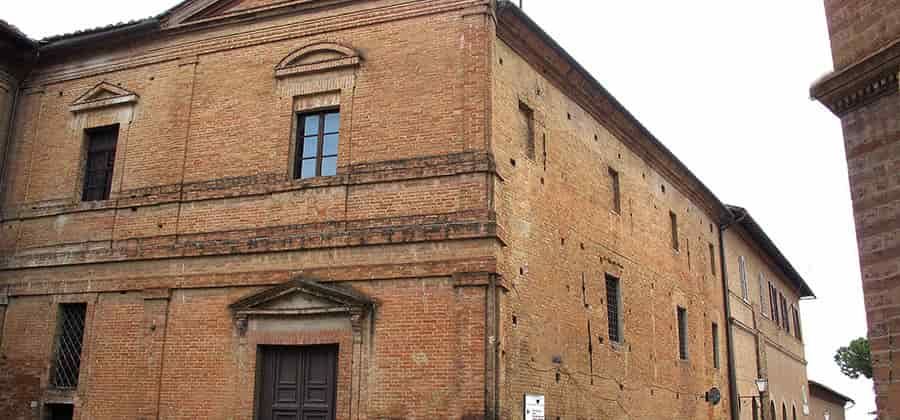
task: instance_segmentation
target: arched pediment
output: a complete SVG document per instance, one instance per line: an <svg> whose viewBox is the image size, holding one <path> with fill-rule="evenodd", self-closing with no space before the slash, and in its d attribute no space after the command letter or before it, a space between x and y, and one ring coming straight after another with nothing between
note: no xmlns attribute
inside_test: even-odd
<svg viewBox="0 0 900 420"><path fill-rule="evenodd" d="M348 47L335 43L316 43L296 50L281 60L275 70L275 78L280 78L295 75L330 71L338 69L359 66L360 56L356 51Z"/></svg>

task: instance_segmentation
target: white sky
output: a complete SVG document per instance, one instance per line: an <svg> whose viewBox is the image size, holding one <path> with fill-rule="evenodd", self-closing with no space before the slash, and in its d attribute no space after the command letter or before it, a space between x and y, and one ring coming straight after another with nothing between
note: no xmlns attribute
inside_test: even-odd
<svg viewBox="0 0 900 420"><path fill-rule="evenodd" d="M809 84L832 69L823 0L757 0L753 1L683 0L524 0L524 9L700 177L725 202L747 207L809 283L819 299L801 304L809 376L857 400L857 406L847 412L850 420L870 419L865 413L875 410L871 382L843 377L832 360L835 349L867 333L842 136L838 119L808 97ZM175 4L179 0L103 1L28 0L4 2L0 17L36 38L155 15Z"/></svg>

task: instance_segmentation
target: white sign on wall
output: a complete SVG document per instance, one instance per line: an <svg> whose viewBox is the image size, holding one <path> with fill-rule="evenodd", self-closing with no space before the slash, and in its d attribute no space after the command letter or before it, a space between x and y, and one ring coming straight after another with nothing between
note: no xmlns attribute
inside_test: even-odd
<svg viewBox="0 0 900 420"><path fill-rule="evenodd" d="M545 420L545 415L544 411L545 403L544 396L536 394L525 394L524 415L524 420Z"/></svg>

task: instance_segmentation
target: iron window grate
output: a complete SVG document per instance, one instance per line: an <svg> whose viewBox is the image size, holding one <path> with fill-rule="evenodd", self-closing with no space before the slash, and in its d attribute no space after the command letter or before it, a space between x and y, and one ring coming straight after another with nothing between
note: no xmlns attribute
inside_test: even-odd
<svg viewBox="0 0 900 420"><path fill-rule="evenodd" d="M80 368L86 313L86 304L82 303L60 304L59 319L53 380L53 385L60 389L70 389L77 388Z"/></svg>
<svg viewBox="0 0 900 420"><path fill-rule="evenodd" d="M677 316L679 347L679 358L682 360L688 360L688 355L687 330L688 327L687 322L687 312L685 308L679 307L677 309Z"/></svg>
<svg viewBox="0 0 900 420"><path fill-rule="evenodd" d="M608 317L608 329L609 339L611 342L622 343L622 335L620 319L620 298L619 279L612 276L606 275L606 286Z"/></svg>

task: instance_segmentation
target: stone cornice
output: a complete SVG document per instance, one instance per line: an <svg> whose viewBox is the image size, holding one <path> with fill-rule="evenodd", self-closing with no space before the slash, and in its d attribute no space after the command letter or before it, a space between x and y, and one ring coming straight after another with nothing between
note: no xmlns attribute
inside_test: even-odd
<svg viewBox="0 0 900 420"><path fill-rule="evenodd" d="M5 222L55 216L66 214L155 206L180 202L184 203L220 199L240 198L307 189L395 182L478 173L496 174L496 168L492 156L486 153L465 152L455 154L356 164L341 170L338 176L295 180L286 173L265 173L240 177L232 177L182 184L162 185L114 192L111 200L91 202L74 201L70 198L26 203L20 206L0 209L0 223Z"/></svg>
<svg viewBox="0 0 900 420"><path fill-rule="evenodd" d="M438 2L411 1L393 5L372 7L326 17L310 18L276 26L240 31L224 36L211 36L198 40L184 41L176 38L182 33L210 29L204 25L192 25L182 30L155 32L148 36L172 38L164 46L156 48L141 48L139 39L131 44L137 47L127 50L121 57L111 57L95 64L80 66L71 66L71 61L85 59L83 51L78 57L65 60L62 65L55 65L37 70L27 82L28 86L37 86L116 72L134 68L177 60L182 57L197 56L280 41L304 38L314 35L324 35L341 30L468 9L484 5L488 0L450 0ZM231 25L240 25L247 21L240 19L227 23Z"/></svg>
<svg viewBox="0 0 900 420"><path fill-rule="evenodd" d="M830 74L815 83L810 90L810 97L821 102L839 117L870 103L884 96L898 93L898 73L900 73L900 38L884 48L840 70Z"/></svg>
<svg viewBox="0 0 900 420"><path fill-rule="evenodd" d="M216 256L364 246L475 239L496 239L503 242L502 231L498 226L494 212L483 210L434 215L411 216L381 219L340 221L179 235L171 235L126 239L114 241L83 242L75 244L62 244L34 249L21 250L17 254L0 256L0 270L7 270L110 262L133 261L191 257Z"/></svg>

